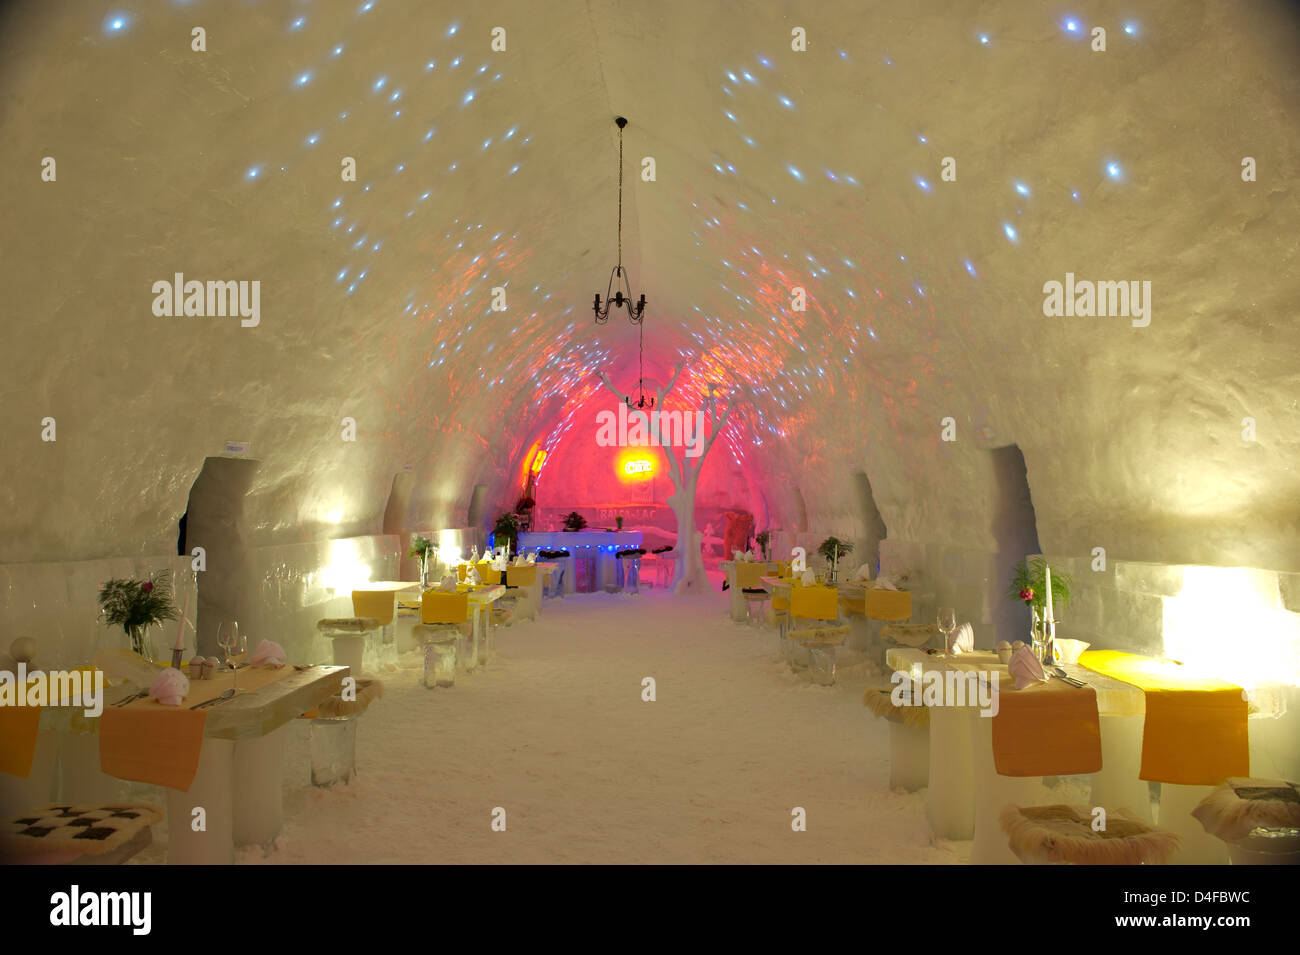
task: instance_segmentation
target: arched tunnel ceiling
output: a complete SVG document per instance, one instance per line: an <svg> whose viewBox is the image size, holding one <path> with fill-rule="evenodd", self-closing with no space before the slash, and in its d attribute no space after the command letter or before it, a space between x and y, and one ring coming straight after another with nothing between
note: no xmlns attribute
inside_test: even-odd
<svg viewBox="0 0 1300 955"><path fill-rule="evenodd" d="M799 486L814 525L853 520L851 475L866 470L891 535L986 545L995 490L987 449L1015 442L1024 450L1044 547L1083 552L1100 543L1133 558L1299 566L1295 238L1299 56L1295 18L1279 3L1076 3L692 3L228 2L111 3L12 3L2 13L0 152L6 169L4 371L6 465L3 561L164 549L201 461L229 439L249 440L261 467L251 512L264 533L372 528L382 515L394 472L409 464L418 474L412 521L458 524L476 482L506 500L526 449L566 428L579 435L603 369L626 391L636 382L636 330L618 316L595 328L589 303L615 263L616 114L628 116L624 248L635 292L647 294L646 374L660 383L685 361L679 401L714 385L735 406L725 445L780 510L786 487ZM152 284L180 272L188 279L261 281L260 321L154 316ZM1151 281L1152 319L1044 317L1044 282L1079 279ZM57 418L58 442L41 443L39 420ZM1241 181L1241 158L1258 159L1259 181ZM342 157L356 159L357 182L340 181ZM1107 51L1090 49L1092 27L1107 28ZM38 178L44 156L57 159L57 181ZM356 419L358 441L340 440L342 418ZM493 287L507 289L507 311L491 311ZM190 49L194 26L206 29L207 52ZM807 52L791 50L792 28L806 29ZM941 181L943 157L956 159L956 182ZM957 442L939 440L945 417L957 423ZM655 158L655 182L638 176L644 156ZM1243 418L1254 418L1258 440L1242 442ZM490 49L496 26L506 28L507 50Z"/></svg>

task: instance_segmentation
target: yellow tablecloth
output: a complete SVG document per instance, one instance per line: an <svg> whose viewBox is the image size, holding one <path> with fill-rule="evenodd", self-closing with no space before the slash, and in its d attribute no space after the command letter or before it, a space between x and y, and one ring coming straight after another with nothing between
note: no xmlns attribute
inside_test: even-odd
<svg viewBox="0 0 1300 955"><path fill-rule="evenodd" d="M995 768L1000 775L1015 777L1087 774L1102 769L1101 739L1096 694L1091 688L1076 689L1056 679L1017 690L1008 688L1009 680L999 687L999 710L993 718L992 735Z"/></svg>
<svg viewBox="0 0 1300 955"><path fill-rule="evenodd" d="M194 705L216 697L234 684L234 674L222 670L211 680L192 680L189 694L179 707L163 705L148 697L123 707L107 706L101 718L99 729L101 771L119 778L155 784L188 792L198 765L208 710L190 710ZM290 665L275 669L247 668L238 671L239 692L252 691L283 679L296 671Z"/></svg>
<svg viewBox="0 0 1300 955"><path fill-rule="evenodd" d="M0 772L26 779L30 774L36 747L42 707L24 705L0 706ZM58 691L58 683L47 683L44 689L44 697L50 706L69 705L70 700L52 698L52 691ZM47 679L46 674L28 677L24 700L31 698L37 683ZM80 667L84 680L88 677L93 680L94 667Z"/></svg>
<svg viewBox="0 0 1300 955"><path fill-rule="evenodd" d="M836 588L818 585L807 587L795 583L790 589L790 615L796 618L830 620L838 619L839 615L837 593Z"/></svg>
<svg viewBox="0 0 1300 955"><path fill-rule="evenodd" d="M1248 709L1242 688L1216 679L1185 674L1177 664L1117 651L1085 651L1078 660L1082 666L1144 690L1146 709L1140 779L1187 785L1218 785L1228 777L1249 776Z"/></svg>

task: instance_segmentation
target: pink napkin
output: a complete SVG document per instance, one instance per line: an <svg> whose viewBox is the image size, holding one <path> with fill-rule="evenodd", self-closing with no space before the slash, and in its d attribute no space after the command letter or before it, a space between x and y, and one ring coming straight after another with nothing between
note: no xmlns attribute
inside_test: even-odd
<svg viewBox="0 0 1300 955"><path fill-rule="evenodd" d="M967 622L958 627L951 639L950 653L956 655L973 651L973 627Z"/></svg>
<svg viewBox="0 0 1300 955"><path fill-rule="evenodd" d="M155 699L161 704L171 706L180 706L189 691L190 681L180 670L168 668L161 671L152 682L149 689L149 696Z"/></svg>
<svg viewBox="0 0 1300 955"><path fill-rule="evenodd" d="M273 668L283 666L287 661L287 655L282 646L275 642L263 639L255 649L249 659L250 666Z"/></svg>
<svg viewBox="0 0 1300 955"><path fill-rule="evenodd" d="M1022 645L1013 650L1011 659L1008 664L1009 671L1015 681L1015 686L1018 690L1035 683L1046 682L1047 678L1041 664L1028 646Z"/></svg>

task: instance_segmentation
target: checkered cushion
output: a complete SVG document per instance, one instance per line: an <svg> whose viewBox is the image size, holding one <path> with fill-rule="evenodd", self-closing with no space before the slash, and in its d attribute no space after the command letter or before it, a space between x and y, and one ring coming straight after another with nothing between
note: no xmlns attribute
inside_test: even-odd
<svg viewBox="0 0 1300 955"><path fill-rule="evenodd" d="M164 811L151 805L122 803L107 805L53 804L0 822L0 847L5 853L78 851L87 854L103 854L113 851L131 839L141 830L163 820Z"/></svg>

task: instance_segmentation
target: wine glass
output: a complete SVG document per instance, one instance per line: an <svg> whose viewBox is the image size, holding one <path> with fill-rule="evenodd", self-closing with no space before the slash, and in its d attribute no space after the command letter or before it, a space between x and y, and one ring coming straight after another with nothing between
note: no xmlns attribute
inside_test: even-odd
<svg viewBox="0 0 1300 955"><path fill-rule="evenodd" d="M247 654L247 638L241 631L237 621L220 624L218 635L218 645L223 649L226 661L232 670L234 677L233 687L237 690L237 664L243 661Z"/></svg>
<svg viewBox="0 0 1300 955"><path fill-rule="evenodd" d="M937 626L944 638L944 645L943 654L945 655L951 650L950 637L957 627L955 609L950 607L939 607L937 614Z"/></svg>

